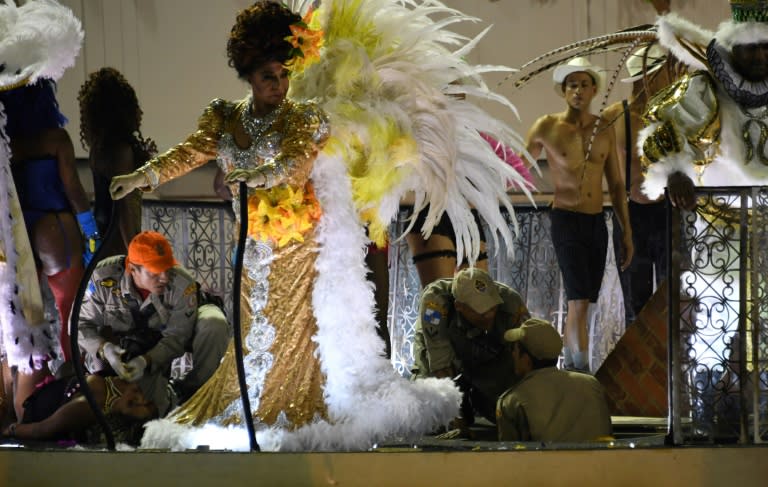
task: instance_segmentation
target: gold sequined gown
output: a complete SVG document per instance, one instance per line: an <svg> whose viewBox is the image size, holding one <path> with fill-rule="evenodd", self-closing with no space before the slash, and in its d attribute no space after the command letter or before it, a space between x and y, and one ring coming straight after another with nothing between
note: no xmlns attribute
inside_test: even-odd
<svg viewBox="0 0 768 487"><path fill-rule="evenodd" d="M200 118L198 128L186 141L147 163L139 170L145 173L153 188L215 158L225 173L235 168L261 170L267 179L267 190L249 189L249 235L246 243L241 293L241 323L249 393L255 423L295 429L316 417L326 418L326 407L323 400L323 378L312 338L318 330L312 310L312 296L317 248L314 229L321 213L309 179L313 161L328 137L328 125L322 112L313 105L285 101L272 113L261 119L250 115L250 98L237 102L214 100ZM172 414L171 419L177 423L198 425L211 421L223 425L243 423L233 343L231 343L218 369L202 388Z"/></svg>

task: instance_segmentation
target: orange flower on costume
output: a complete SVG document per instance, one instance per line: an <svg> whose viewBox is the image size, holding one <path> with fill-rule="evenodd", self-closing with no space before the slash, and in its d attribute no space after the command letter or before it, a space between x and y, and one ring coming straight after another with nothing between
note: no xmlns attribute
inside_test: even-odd
<svg viewBox="0 0 768 487"><path fill-rule="evenodd" d="M288 41L293 47L289 54L291 58L286 64L291 71L298 73L302 71L309 65L320 59L320 49L323 44L323 38L324 32L319 29L316 30L309 27L311 23L314 11L310 9L301 21L289 26L292 35L284 38L284 40Z"/></svg>
<svg viewBox="0 0 768 487"><path fill-rule="evenodd" d="M266 190L257 190L248 198L248 216L249 224L248 231L250 236L259 240L271 240L280 248L294 241L302 243L304 236L314 227L314 223L318 221L322 213L311 183L307 183L306 187L295 189L287 185L274 187Z"/></svg>

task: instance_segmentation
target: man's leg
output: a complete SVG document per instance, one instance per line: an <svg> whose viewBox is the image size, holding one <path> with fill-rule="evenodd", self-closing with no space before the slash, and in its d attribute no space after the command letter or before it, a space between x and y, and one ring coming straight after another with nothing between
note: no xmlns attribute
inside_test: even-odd
<svg viewBox="0 0 768 487"><path fill-rule="evenodd" d="M230 326L224 313L217 305L207 304L198 308L198 313L192 345L193 366L182 382L183 389L191 394L206 382L213 374L217 368L225 352L230 339Z"/></svg>
<svg viewBox="0 0 768 487"><path fill-rule="evenodd" d="M63 270L55 274L47 276L48 284L54 297L56 303L56 307L59 313L61 326L59 337L64 360L67 362L71 362L71 343L69 333L69 319L71 310L77 291L81 279L85 271L81 264Z"/></svg>
<svg viewBox="0 0 768 487"><path fill-rule="evenodd" d="M589 303L588 299L568 300L568 311L565 326L565 345L569 348L573 362L574 369L589 371L589 353L588 330L587 324Z"/></svg>

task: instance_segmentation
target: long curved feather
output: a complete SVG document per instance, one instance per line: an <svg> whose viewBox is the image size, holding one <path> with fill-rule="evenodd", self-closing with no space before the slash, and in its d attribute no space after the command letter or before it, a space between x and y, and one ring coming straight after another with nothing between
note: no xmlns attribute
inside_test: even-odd
<svg viewBox="0 0 768 487"><path fill-rule="evenodd" d="M511 81L516 89L521 89L537 76L576 57L593 55L609 49L624 49L630 46L638 47L643 43L649 43L657 40L657 34L654 29L649 28L645 30L630 30L589 38L562 46L542 54L522 65L517 72L504 78L498 83L497 87Z"/></svg>

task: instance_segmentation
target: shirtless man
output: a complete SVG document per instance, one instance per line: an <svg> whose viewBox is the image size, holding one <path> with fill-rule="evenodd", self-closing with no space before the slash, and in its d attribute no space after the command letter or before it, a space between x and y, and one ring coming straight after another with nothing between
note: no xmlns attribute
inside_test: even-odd
<svg viewBox="0 0 768 487"><path fill-rule="evenodd" d="M625 192L618 161L614 131L608 130L606 121L590 113L590 105L599 90L602 80L599 68L592 66L585 58L575 58L555 69L553 77L555 91L566 99L567 107L565 111L540 117L530 129L527 139L527 150L536 159L546 152L554 188L553 209L551 213L551 233L568 300L568 309L565 327L565 367L587 371L589 367L587 323L589 303L597 301L604 270L608 236L603 214L603 174L606 179L611 200L623 231L622 244L623 249L622 270L626 269L632 259L633 245Z"/></svg>

